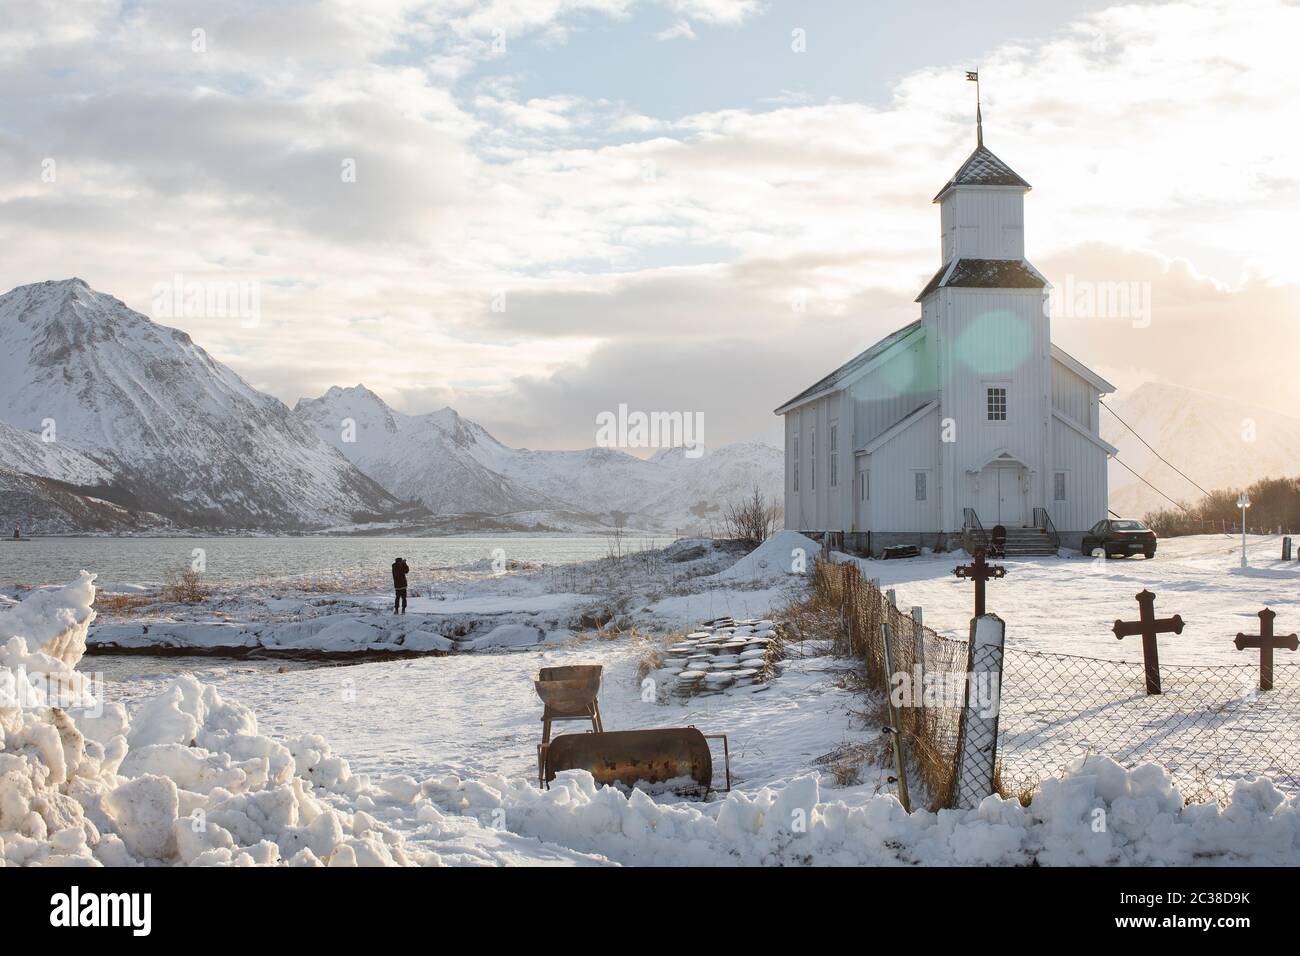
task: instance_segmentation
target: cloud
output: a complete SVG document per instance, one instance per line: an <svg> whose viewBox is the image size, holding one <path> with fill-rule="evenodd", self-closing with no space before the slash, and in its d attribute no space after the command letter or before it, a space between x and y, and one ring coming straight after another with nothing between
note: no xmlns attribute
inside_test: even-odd
<svg viewBox="0 0 1300 956"><path fill-rule="evenodd" d="M692 40L696 39L696 35L689 21L687 20L678 20L669 27L655 34L657 40L664 41L681 38Z"/></svg>
<svg viewBox="0 0 1300 956"><path fill-rule="evenodd" d="M0 45L0 78L9 93L0 109L0 278L10 285L75 274L147 312L152 285L173 277L261 282L265 320L251 331L216 315L178 321L211 352L289 402L359 378L408 411L449 404L537 447L580 442L588 421L620 400L652 409L705 410L711 437L767 435L777 403L917 314L913 297L939 263L937 210L928 202L974 145L965 64L939 64L904 75L878 104L811 98L799 90L743 108L673 114L653 99L618 102L560 46L573 31L601 26L649 40L640 13L743 32L764 11L746 1L376 0L361 17L351 4L85 4L59 19L48 5L24 5ZM1300 69L1288 39L1300 29L1300 9L1280 2L1197 2L1106 7L1045 39L1000 46L981 57L986 142L1036 187L1027 197L1027 253L1054 280L1150 282L1152 325L1062 317L1054 325L1061 344L1126 388L1147 377L1218 389L1291 409L1300 395L1290 383L1300 268L1289 246L1300 209L1300 132L1293 119ZM206 30L206 52L192 51L193 29ZM341 177L347 159L355 160L356 182Z"/></svg>

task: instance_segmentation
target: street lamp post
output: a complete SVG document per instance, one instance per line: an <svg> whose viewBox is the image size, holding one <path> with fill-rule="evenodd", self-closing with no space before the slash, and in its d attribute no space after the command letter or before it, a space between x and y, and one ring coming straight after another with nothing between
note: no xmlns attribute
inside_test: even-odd
<svg viewBox="0 0 1300 956"><path fill-rule="evenodd" d="M1246 548L1246 510L1250 507L1251 503L1249 498L1244 491L1238 496L1237 505L1241 510L1241 568L1248 568Z"/></svg>

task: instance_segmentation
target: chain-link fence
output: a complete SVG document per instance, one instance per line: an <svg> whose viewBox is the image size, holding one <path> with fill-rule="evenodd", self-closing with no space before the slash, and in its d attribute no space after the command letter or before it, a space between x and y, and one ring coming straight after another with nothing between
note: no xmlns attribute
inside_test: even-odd
<svg viewBox="0 0 1300 956"><path fill-rule="evenodd" d="M1300 664L1274 664L1274 690L1258 691L1259 664L1210 666L1161 665L1163 694L1147 696L1143 664L1008 648L1004 660L999 723L999 786L1004 795L1026 797L1043 778L1060 775L1073 760L1105 754L1127 768L1154 762L1168 769L1185 800L1226 802L1237 780L1266 775L1283 791L1300 795ZM945 638L900 612L854 564L816 562L813 592L835 604L842 619L850 653L863 659L868 687L883 693L898 685L885 670L881 623L891 625L894 673L907 675L906 686L926 693L913 693L899 713L912 767L928 790L930 806L949 806L967 673L967 641Z"/></svg>
<svg viewBox="0 0 1300 956"><path fill-rule="evenodd" d="M818 560L814 572L814 590L839 606L846 634L848 652L864 661L867 686L884 694L891 690L891 676L886 669L882 625L888 623L893 636L891 647L894 674L906 675L907 700L898 713L911 767L925 787L931 806L946 806L951 795L961 713L960 704L967 663L967 642L943 637L895 608L873 583L863 578L855 564L836 564Z"/></svg>
<svg viewBox="0 0 1300 956"><path fill-rule="evenodd" d="M1058 775L1073 759L1105 754L1128 768L1149 761L1167 768L1185 799L1198 802L1227 800L1237 779L1268 775L1281 790L1300 794L1300 665L1274 665L1274 688L1264 693L1258 690L1259 664L1212 666L1161 665L1162 694L1146 695L1143 664L1023 651L1008 651L1005 664L1000 729L1001 781L1004 792L1026 794L1044 777Z"/></svg>

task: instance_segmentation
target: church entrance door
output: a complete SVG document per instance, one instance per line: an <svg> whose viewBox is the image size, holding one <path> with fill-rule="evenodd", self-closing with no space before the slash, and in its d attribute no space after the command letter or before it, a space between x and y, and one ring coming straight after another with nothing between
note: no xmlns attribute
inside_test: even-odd
<svg viewBox="0 0 1300 956"><path fill-rule="evenodd" d="M986 529L998 524L1010 527L1021 527L1026 521L1025 507L1024 468L1018 464L995 464L987 465L980 473L976 510L981 522Z"/></svg>

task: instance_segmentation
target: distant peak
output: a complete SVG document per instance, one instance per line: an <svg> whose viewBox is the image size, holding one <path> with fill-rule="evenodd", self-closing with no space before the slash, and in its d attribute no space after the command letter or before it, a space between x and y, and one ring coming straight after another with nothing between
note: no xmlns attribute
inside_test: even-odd
<svg viewBox="0 0 1300 956"><path fill-rule="evenodd" d="M331 386L322 397L334 399L345 397L358 397L384 404L383 400L373 391L363 384L359 383L352 387Z"/></svg>

